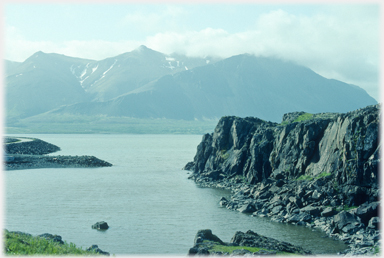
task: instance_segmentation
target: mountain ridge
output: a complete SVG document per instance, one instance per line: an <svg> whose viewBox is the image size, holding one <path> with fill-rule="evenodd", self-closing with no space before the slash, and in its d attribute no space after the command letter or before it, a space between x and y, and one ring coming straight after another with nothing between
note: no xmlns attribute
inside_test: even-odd
<svg viewBox="0 0 384 258"><path fill-rule="evenodd" d="M268 57L258 57L247 53L220 60L212 58L191 58L180 55L167 55L142 46L132 51L98 61L71 57L53 53L49 54L37 52L25 61L12 68L13 73L6 77L7 121L15 121L36 116L40 117L51 114L103 115L114 117L127 117L149 119L157 118L191 120L217 120L221 117L231 115L243 117L256 116L269 121L278 121L285 112L304 111L309 113L332 112L346 112L378 103L360 87L332 79L325 78L308 68L291 62Z"/></svg>

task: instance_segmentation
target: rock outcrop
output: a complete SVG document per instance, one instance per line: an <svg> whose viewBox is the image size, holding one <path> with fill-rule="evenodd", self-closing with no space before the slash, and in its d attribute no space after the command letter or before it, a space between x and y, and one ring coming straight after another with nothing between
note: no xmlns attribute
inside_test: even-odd
<svg viewBox="0 0 384 258"><path fill-rule="evenodd" d="M351 245L355 252L359 248L377 245L379 233L372 219L378 217L379 197L379 181L380 143L379 135L380 105L376 105L343 114L332 113L312 114L301 112L286 114L280 124L269 122L256 118L223 117L216 127L214 133L204 135L202 141L198 146L194 161L187 164L185 168L194 171L190 178L202 186L227 188L233 191L230 200L224 199L220 200L220 205L256 216L267 216L276 221L321 228L331 236L342 240Z"/></svg>
<svg viewBox="0 0 384 258"><path fill-rule="evenodd" d="M289 243L260 235L250 230L244 233L240 231L237 231L228 244L212 233L211 229L206 229L204 230L199 230L195 237L194 244L187 254L192 255L246 255L244 254L256 256L263 254L265 255L288 254L311 254L311 252L302 248L303 247L296 246Z"/></svg>

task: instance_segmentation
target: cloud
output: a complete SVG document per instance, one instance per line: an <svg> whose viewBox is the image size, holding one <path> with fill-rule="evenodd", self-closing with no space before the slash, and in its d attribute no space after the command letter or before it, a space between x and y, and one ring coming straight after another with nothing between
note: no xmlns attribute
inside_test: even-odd
<svg viewBox="0 0 384 258"><path fill-rule="evenodd" d="M86 41L74 40L61 42L45 41L33 41L25 39L15 27L7 26L6 31L4 58L13 61L23 62L26 59L38 51L42 51L46 53L60 53L68 56L99 60L118 55L132 50L141 44L141 42L132 40L120 41L90 40Z"/></svg>
<svg viewBox="0 0 384 258"><path fill-rule="evenodd" d="M130 29L130 31L134 30L136 33L140 32L144 34L150 33L154 33L168 31L180 31L182 27L182 23L180 21L185 14L186 16L186 12L183 7L171 5L167 5L163 7L162 6L161 11L157 10L154 12L149 12L137 11L133 13L127 14L120 22L120 27Z"/></svg>
<svg viewBox="0 0 384 258"><path fill-rule="evenodd" d="M310 17L293 15L281 10L277 10L261 15L257 20L252 30L230 34L224 30L208 28L200 31L191 31L183 33L165 32L147 38L146 45L161 52L170 53L174 51L191 56L199 56L214 55L225 57L245 53L251 53L256 55L271 56L293 61L308 67L326 77L340 80L363 87L378 100L379 92L379 70L380 54L379 47L380 32L377 12L372 7L353 6L342 9L341 15L333 15L329 13L319 14ZM333 7L332 13L340 10Z"/></svg>
<svg viewBox="0 0 384 258"><path fill-rule="evenodd" d="M143 13L138 11L133 14L125 16L124 21L126 26L134 24L137 30L148 30L142 40L127 40L114 42L106 40L81 41L75 40L62 42L40 41L31 41L24 39L15 27L6 27L6 45L5 58L17 61L22 61L37 51L61 53L66 55L99 60L133 50L142 44L161 52L170 54L174 52L191 56L215 56L224 57L245 53L267 56L272 56L293 61L310 68L321 75L361 86L372 96L379 100L379 89L380 35L378 5L356 5L350 4L325 8L313 15L295 15L279 9L255 17L253 26L249 26L248 30L231 33L222 28L206 28L199 30L184 30L179 20L185 13L185 9L174 6L164 7L161 12Z"/></svg>

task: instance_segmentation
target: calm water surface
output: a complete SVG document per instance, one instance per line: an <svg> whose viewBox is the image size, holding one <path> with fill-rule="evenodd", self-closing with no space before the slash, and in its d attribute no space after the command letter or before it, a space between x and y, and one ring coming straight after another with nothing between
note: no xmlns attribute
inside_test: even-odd
<svg viewBox="0 0 384 258"><path fill-rule="evenodd" d="M198 188L193 181L188 180L189 172L180 169L193 158L202 136L198 135L40 135L17 135L38 138L59 146L62 150L50 155L92 155L112 163L114 167L98 168L39 169L6 171L4 177L5 185L5 228L12 231L21 231L33 234L51 233L61 235L65 241L74 243L84 248L96 244L103 250L116 255L185 255L193 245L195 235L199 229L212 229L213 233L228 243L236 231L252 230L262 235L299 245L316 252L328 253L342 251L347 247L343 243L326 238L324 233L303 227L272 222L266 218L253 217L219 207L218 202L221 197L230 195L226 190ZM107 231L91 230L91 225L99 221L106 221L110 227Z"/></svg>

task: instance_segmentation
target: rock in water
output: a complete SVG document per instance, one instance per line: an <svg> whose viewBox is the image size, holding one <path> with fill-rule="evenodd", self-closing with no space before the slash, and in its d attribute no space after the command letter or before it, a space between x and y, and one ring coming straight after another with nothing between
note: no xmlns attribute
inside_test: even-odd
<svg viewBox="0 0 384 258"><path fill-rule="evenodd" d="M98 222L93 225L92 226L93 229L104 230L108 229L109 227L107 223L108 222L100 221L102 222Z"/></svg>

